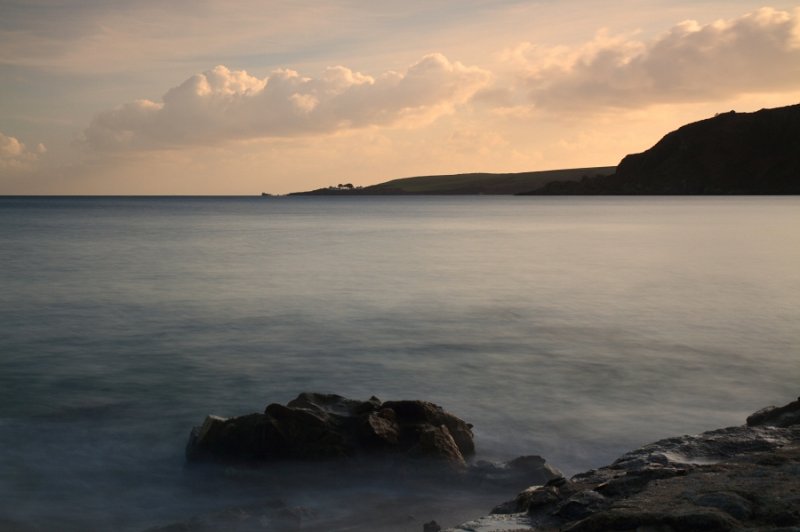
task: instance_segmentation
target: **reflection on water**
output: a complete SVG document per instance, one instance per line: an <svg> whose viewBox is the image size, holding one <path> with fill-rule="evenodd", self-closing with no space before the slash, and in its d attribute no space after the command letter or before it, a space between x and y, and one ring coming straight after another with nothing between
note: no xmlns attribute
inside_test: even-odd
<svg viewBox="0 0 800 532"><path fill-rule="evenodd" d="M186 479L181 457L188 429L209 413L232 415L259 410L268 402L286 402L302 390L333 392L360 398L422 398L435 401L475 425L479 458L506 459L522 454L539 453L568 473L603 464L628 448L662 437L740 423L749 412L770 403L784 403L796 396L800 375L800 200L793 198L418 198L142 198L0 199L0 298L0 516L68 529L107 528L134 530L264 496L263 485L202 491ZM325 497L325 490L307 488L284 492L284 498Z"/></svg>

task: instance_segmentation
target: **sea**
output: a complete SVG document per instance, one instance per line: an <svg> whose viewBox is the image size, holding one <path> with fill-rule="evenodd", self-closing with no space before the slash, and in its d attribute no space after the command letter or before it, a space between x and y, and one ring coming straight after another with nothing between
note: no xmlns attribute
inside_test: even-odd
<svg viewBox="0 0 800 532"><path fill-rule="evenodd" d="M739 424L757 408L793 401L800 391L800 198L796 197L1 197L0 206L0 530L144 530L272 498L315 515L342 517L336 530L421 530L423 521L474 518L516 493L415 487L412 494L397 481L362 483L342 470L335 485L317 478L325 468L289 466L286 475L252 477L228 467L199 476L185 466L184 449L190 429L210 414L233 416L262 410L269 402L285 403L304 391L335 393L353 398L428 399L474 425L478 460L501 461L536 453L568 475L607 464L625 451L658 439ZM395 526L370 523L370 508L402 513Z"/></svg>

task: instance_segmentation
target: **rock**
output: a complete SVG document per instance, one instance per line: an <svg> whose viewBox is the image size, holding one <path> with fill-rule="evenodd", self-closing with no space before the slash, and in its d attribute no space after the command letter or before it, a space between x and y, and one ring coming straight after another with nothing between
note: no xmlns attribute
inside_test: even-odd
<svg viewBox="0 0 800 532"><path fill-rule="evenodd" d="M399 426L408 434L408 429L424 425L432 425L436 427L445 425L462 455L467 458L475 453L474 438L471 429L472 425L444 411L441 407L429 402L421 401L388 401L382 404L381 408L392 410Z"/></svg>
<svg viewBox="0 0 800 532"><path fill-rule="evenodd" d="M414 456L428 458L437 458L461 469L466 466L465 460L448 429L444 424L438 427L427 427L421 430L418 435L419 439L418 443L410 449L410 454Z"/></svg>
<svg viewBox="0 0 800 532"><path fill-rule="evenodd" d="M264 462L283 459L310 460L340 459L362 454L388 453L401 456L426 457L458 469L466 467L465 457L475 454L471 425L432 403L421 401L391 401L383 403L375 396L366 401L359 401L332 394L303 393L285 405L275 403L267 406L262 414L256 413L227 419L208 415L202 426L192 429L186 449L187 462L219 461L224 462Z"/></svg>
<svg viewBox="0 0 800 532"><path fill-rule="evenodd" d="M366 445L380 447L397 445L400 440L400 434L401 430L396 421L394 411L390 409L383 409L378 412L372 412L367 415L364 424L362 424L362 438Z"/></svg>
<svg viewBox="0 0 800 532"><path fill-rule="evenodd" d="M462 524L452 529L445 529L449 532L517 532L543 530L532 526L530 520L526 515L518 514L498 515L485 516Z"/></svg>
<svg viewBox="0 0 800 532"><path fill-rule="evenodd" d="M747 418L746 422L748 426L767 426L786 427L800 423L800 397L798 400L781 407L770 406L758 411Z"/></svg>
<svg viewBox="0 0 800 532"><path fill-rule="evenodd" d="M427 523L424 523L423 528L423 532L440 532L442 529L440 525L434 520L431 521Z"/></svg>
<svg viewBox="0 0 800 532"><path fill-rule="evenodd" d="M189 441L187 442L186 451L187 459L192 460L200 460L206 452L205 445L212 440L217 440L227 420L221 417L212 415L208 415L201 426L193 428L190 433ZM211 431L211 436L208 435Z"/></svg>
<svg viewBox="0 0 800 532"><path fill-rule="evenodd" d="M546 462L545 459L537 455L521 456L513 460L508 463L508 468L516 474L531 477L531 481L535 478L541 478L543 482L549 482L559 478L563 478L563 474L556 468Z"/></svg>
<svg viewBox="0 0 800 532"><path fill-rule="evenodd" d="M197 462L218 459L229 460L233 459L255 461L266 459L268 455L278 453L284 447L284 443L279 441L280 436L271 420L264 415L258 413L226 419L215 416L208 416L201 427L196 427L192 429L186 449L186 457L188 462Z"/></svg>
<svg viewBox="0 0 800 532"><path fill-rule="evenodd" d="M698 435L669 438L630 451L608 466L578 474L569 479L555 478L540 486L532 486L518 494L515 499L497 506L491 515L478 521L488 530L503 530L504 516L512 516L522 530L568 530L574 532L617 530L647 530L667 532L689 530L725 531L730 530L794 530L800 527L800 497L797 480L800 476L800 426L795 417L800 405L797 401L779 408L771 407L750 416L746 425L710 431ZM468 525L463 525L452 530L473 530Z"/></svg>
<svg viewBox="0 0 800 532"><path fill-rule="evenodd" d="M287 407L297 409L305 409L343 416L355 416L377 410L381 406L381 401L377 398L373 396L366 401L351 400L335 394L304 393L299 394L297 398L287 403Z"/></svg>
<svg viewBox="0 0 800 532"><path fill-rule="evenodd" d="M547 511L553 510L556 505L576 492L572 482L567 480L562 477L558 477L541 486L532 486L518 494L514 500L502 504L496 507L492 511L493 514L509 514L525 512L532 512L544 509Z"/></svg>
<svg viewBox="0 0 800 532"><path fill-rule="evenodd" d="M690 498L691 502L698 506L716 508L726 513L739 520L744 520L748 518L752 515L752 505L748 500L737 494L732 492L708 492Z"/></svg>
<svg viewBox="0 0 800 532"><path fill-rule="evenodd" d="M648 511L637 508L621 508L594 514L563 530L570 532L603 532L613 530L629 530L700 531L717 532L730 531L737 527L738 523L727 515L713 510L701 510L689 512L667 513Z"/></svg>
<svg viewBox="0 0 800 532"><path fill-rule="evenodd" d="M496 463L480 461L470 466L470 477L483 482L519 489L533 485L542 485L559 478L563 478L562 473L538 455L528 455L519 457L505 463ZM504 511L500 512L498 507L492 513L512 513L518 511L514 505L508 505Z"/></svg>
<svg viewBox="0 0 800 532"><path fill-rule="evenodd" d="M351 455L355 452L355 447L344 427L344 423L323 411L301 408L293 408L277 404L271 404L264 410L267 418L275 428L280 438L282 452L280 454L290 458L303 459L323 459L345 457Z"/></svg>
<svg viewBox="0 0 800 532"><path fill-rule="evenodd" d="M608 506L608 502L606 498L595 490L584 490L570 497L558 506L554 513L559 517L570 521L582 519Z"/></svg>

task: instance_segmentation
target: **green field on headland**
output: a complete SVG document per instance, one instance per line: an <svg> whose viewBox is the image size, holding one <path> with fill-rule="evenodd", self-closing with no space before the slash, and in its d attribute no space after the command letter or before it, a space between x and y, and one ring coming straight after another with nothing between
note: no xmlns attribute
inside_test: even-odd
<svg viewBox="0 0 800 532"><path fill-rule="evenodd" d="M553 181L576 181L586 177L592 177L612 174L616 167L609 166L514 173L474 173L447 175L436 175L400 178L365 187L352 187L345 185L336 185L311 191L294 193L289 195L409 195L418 194L422 195L471 194L516 194L533 190Z"/></svg>

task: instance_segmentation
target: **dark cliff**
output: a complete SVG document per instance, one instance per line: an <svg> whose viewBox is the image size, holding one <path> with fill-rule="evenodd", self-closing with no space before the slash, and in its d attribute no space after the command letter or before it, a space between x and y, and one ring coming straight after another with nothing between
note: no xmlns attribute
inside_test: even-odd
<svg viewBox="0 0 800 532"><path fill-rule="evenodd" d="M650 149L642 153L629 155L624 158L613 175L591 177L572 182L558 181L550 183L527 194L628 195L698 195L759 194L800 194L800 104L786 107L762 110L752 113L724 113L708 119L686 125L668 134Z"/></svg>

